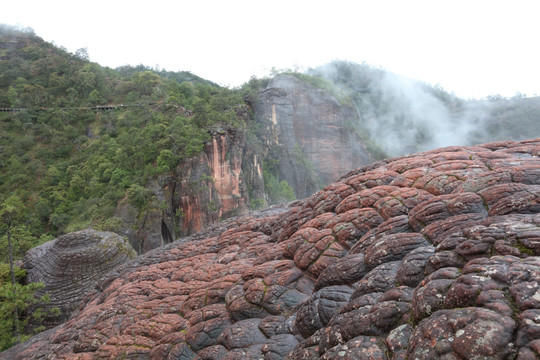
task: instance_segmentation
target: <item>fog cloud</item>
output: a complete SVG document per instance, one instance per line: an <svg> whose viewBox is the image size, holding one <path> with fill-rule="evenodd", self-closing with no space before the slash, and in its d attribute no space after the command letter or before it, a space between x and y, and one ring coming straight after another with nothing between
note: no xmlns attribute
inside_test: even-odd
<svg viewBox="0 0 540 360"><path fill-rule="evenodd" d="M482 107L469 107L455 99L447 99L447 102L434 94L427 86L391 73L385 73L380 82L372 85L377 86L381 97L382 108L377 109L377 104L362 109L360 114L373 139L390 155L401 155L408 152L423 151L446 146L452 146L467 145L471 143L473 133L480 131L487 114Z"/></svg>
<svg viewBox="0 0 540 360"><path fill-rule="evenodd" d="M389 72L363 65L336 62L314 70L314 74L325 77L351 98L358 111L360 119L359 126L369 133L370 138L389 156L395 156L447 146L471 145L477 139L484 139L486 122L489 117L489 107L487 102L462 100L437 87L430 86Z"/></svg>

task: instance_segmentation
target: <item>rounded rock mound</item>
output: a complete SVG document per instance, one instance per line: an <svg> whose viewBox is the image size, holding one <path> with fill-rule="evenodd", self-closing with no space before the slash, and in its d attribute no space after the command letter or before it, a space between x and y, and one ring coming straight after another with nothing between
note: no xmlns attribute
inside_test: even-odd
<svg viewBox="0 0 540 360"><path fill-rule="evenodd" d="M135 256L135 252L124 238L112 232L104 232L89 229L66 234L32 249L27 252L23 262L23 266L27 273L27 282L43 282L46 286L37 292L37 297L48 293L52 300L41 308L48 309L56 307L61 311L58 315L45 317L44 325L48 327L55 326L67 320L72 313L79 305L84 296L93 290L98 281L111 271L124 264Z"/></svg>

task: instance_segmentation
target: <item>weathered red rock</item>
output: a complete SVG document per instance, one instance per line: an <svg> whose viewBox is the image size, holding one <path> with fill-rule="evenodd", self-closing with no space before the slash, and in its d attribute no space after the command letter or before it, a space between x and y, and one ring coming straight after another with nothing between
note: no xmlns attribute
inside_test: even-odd
<svg viewBox="0 0 540 360"><path fill-rule="evenodd" d="M377 359L532 359L540 357L540 157L540 139L517 142L500 142L470 147L452 147L379 162L351 172L310 198L290 204L290 208L274 209L228 220L202 233L180 240L136 258L117 274L109 274L66 322L1 355L3 359L57 358L64 359L128 358L147 359Z"/></svg>
<svg viewBox="0 0 540 360"><path fill-rule="evenodd" d="M450 358L474 358L507 359L516 352L513 342L513 334L516 324L512 318L503 316L498 312L487 309L471 307L473 308L462 308L437 311L430 317L422 321L414 330L409 341L407 353L408 358L429 359Z"/></svg>

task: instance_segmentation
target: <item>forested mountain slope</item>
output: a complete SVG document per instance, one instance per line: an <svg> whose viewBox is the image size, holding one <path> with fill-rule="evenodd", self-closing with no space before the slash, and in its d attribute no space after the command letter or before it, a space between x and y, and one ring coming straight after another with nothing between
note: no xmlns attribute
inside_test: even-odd
<svg viewBox="0 0 540 360"><path fill-rule="evenodd" d="M1 31L0 122L0 188L3 202L22 204L23 209L19 215L20 233L19 253L56 235L90 227L118 232L127 236L137 252L144 252L227 217L270 204L307 196L350 169L371 161L370 152L347 129L350 119L356 116L353 108L341 105L327 92L295 78L287 78L287 88L281 89L268 80L253 80L240 89L226 89L186 72L176 73L153 70L142 66L111 69L89 62L84 48L72 54L45 42L31 32L2 27ZM331 146L322 149L317 143L340 144L339 152ZM326 157L325 152L333 152L333 162L321 165ZM289 105L279 106L269 103L287 99ZM319 127L327 129L325 133L317 133ZM314 122L323 123L323 127L310 125ZM323 107L322 117L315 116Z"/></svg>
<svg viewBox="0 0 540 360"><path fill-rule="evenodd" d="M245 128L244 118L240 115L246 107L239 93L212 84L188 73L178 74L160 73L141 67L112 70L87 61L82 52L73 55L44 42L32 33L22 33L3 29L1 38L0 107L16 110L1 112L0 188L4 197L14 195L25 205L24 222L34 236L63 233L90 226L106 229L115 229L113 216L118 202L127 195L135 206L145 207L151 194L147 189L148 181L160 175L171 173L180 162L199 154L210 137L207 128L215 124ZM96 105L116 104L114 110L100 110Z"/></svg>

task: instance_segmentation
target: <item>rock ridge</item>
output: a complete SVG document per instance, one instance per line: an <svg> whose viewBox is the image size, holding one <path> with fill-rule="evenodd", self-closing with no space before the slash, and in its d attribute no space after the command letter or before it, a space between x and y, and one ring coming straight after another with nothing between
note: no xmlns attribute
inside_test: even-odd
<svg viewBox="0 0 540 360"><path fill-rule="evenodd" d="M306 199L273 210L232 219L209 230L146 253L100 283L67 322L1 355L2 359L36 359L40 358L83 359L123 358L136 359L450 359L536 359L540 354L540 138L518 142L498 142L469 147L449 147L408 156L380 161L350 172Z"/></svg>

